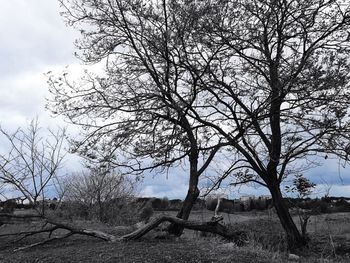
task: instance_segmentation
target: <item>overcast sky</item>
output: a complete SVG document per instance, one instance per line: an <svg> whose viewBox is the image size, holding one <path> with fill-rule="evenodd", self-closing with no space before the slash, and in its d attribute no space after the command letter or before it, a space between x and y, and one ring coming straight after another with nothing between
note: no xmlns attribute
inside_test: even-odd
<svg viewBox="0 0 350 263"><path fill-rule="evenodd" d="M1 126L9 130L26 125L29 121L37 116L42 126L67 125L60 119L50 117L50 113L45 110L45 100L48 96L48 87L46 83L47 79L44 74L49 71L60 72L67 64L72 68L80 67L80 63L74 56L74 41L79 35L73 29L66 27L59 14L59 7L56 0L0 0L1 5L0 12L0 122ZM311 170L307 173L312 180L318 184L317 193L322 196L326 190L330 189L331 195L350 196L350 167L341 168L336 161L326 160L324 166ZM147 176L140 190L142 195L175 198L184 198L187 190L187 177L185 171L175 170L167 175ZM261 188L250 188L245 186L238 189L229 189L226 193L233 197L246 194L264 194L268 192ZM68 169L73 169L79 167L77 161L72 159L68 164Z"/></svg>

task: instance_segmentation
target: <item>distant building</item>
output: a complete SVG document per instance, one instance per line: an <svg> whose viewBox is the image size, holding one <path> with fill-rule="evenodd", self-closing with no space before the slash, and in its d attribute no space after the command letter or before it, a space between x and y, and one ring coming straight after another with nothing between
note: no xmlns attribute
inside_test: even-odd
<svg viewBox="0 0 350 263"><path fill-rule="evenodd" d="M263 195L259 196L251 195L240 196L239 202L243 205L245 211L248 211L253 209L262 210L266 209L267 208L269 204L269 200L271 200L271 196L269 195Z"/></svg>
<svg viewBox="0 0 350 263"><path fill-rule="evenodd" d="M244 195L246 196L241 196L240 199L241 202L248 202L248 201L256 199L257 198L253 195Z"/></svg>
<svg viewBox="0 0 350 263"><path fill-rule="evenodd" d="M246 202L252 200L265 200L272 199L271 195L263 195L259 196L251 195L244 195L246 196L241 196L239 200L242 202Z"/></svg>
<svg viewBox="0 0 350 263"><path fill-rule="evenodd" d="M259 196L260 201L261 200L265 200L272 199L272 196L270 195L263 195Z"/></svg>

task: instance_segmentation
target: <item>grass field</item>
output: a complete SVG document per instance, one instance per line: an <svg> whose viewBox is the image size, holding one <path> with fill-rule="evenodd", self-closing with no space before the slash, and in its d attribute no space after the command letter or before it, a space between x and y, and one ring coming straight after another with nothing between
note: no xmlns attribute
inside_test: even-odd
<svg viewBox="0 0 350 263"><path fill-rule="evenodd" d="M276 217L273 213L261 212L248 212L250 213L224 214L224 222L239 230L247 230L248 238L244 246L240 247L214 236L204 236L200 233L188 230L179 238L155 239L155 234L151 233L138 241L109 243L85 236L74 236L41 246L22 251L13 252L14 249L31 243L40 241L44 236L31 237L13 244L14 237L0 237L0 262L106 262L212 262L288 262L288 252L283 237L283 232ZM350 214L344 213L326 214L311 217L308 229L311 239L309 247L297 252L301 257L299 262L350 262ZM119 236L129 231L128 229L105 225L97 222L75 221L74 224L89 228L101 230ZM23 223L14 225L4 225L0 227L0 233L9 233L30 227L34 228L36 223L27 224ZM191 216L192 219L205 221L211 217L212 213L205 211L194 211Z"/></svg>

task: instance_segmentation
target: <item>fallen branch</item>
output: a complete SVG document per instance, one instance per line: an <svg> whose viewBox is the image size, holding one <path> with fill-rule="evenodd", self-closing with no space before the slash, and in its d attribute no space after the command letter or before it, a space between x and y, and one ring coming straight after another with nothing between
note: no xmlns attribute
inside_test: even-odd
<svg viewBox="0 0 350 263"><path fill-rule="evenodd" d="M213 217L211 221L207 222L201 222L184 220L176 217L168 216L163 216L154 218L147 224L141 227L133 232L118 238L118 237L101 231L81 228L68 224L56 221L55 219L49 218L42 216L27 215L29 216L22 215L22 216L7 214L0 214L0 223L2 218L6 218L6 220L22 218L27 220L31 218L37 220L38 218L42 220L44 224L41 230L25 231L16 233L2 234L0 236L24 235L19 240L26 238L26 237L42 233L49 233L49 238L33 244L18 248L15 251L23 250L48 243L57 240L63 239L76 234L89 236L101 239L105 241L112 242L120 241L135 240L140 238L164 222L168 222L179 225L183 228L216 234L240 244L245 236L245 232L239 231L234 231L219 223L222 221L222 217ZM69 232L61 236L51 237L52 233L59 229L65 230Z"/></svg>
<svg viewBox="0 0 350 263"><path fill-rule="evenodd" d="M101 231L89 229L79 228L76 227L71 225L58 222L52 219L46 218L46 222L53 225L59 229L62 229L70 231L73 234L85 235L97 238L110 242L115 242L117 239L114 235L108 234Z"/></svg>
<svg viewBox="0 0 350 263"><path fill-rule="evenodd" d="M139 238L143 236L153 229L160 225L160 224L164 222L168 222L179 225L184 228L194 230L213 233L221 236L227 239L235 241L236 243L240 243L246 232L240 231L233 231L225 226L219 223L222 219L222 217L213 217L212 221L206 222L201 222L185 220L176 217L166 216L160 216L162 217L157 217L153 219L147 224L131 233L123 236L118 239L121 240L134 240Z"/></svg>
<svg viewBox="0 0 350 263"><path fill-rule="evenodd" d="M14 248L15 253L17 251L19 251L35 247L41 245L46 244L53 241L63 239L68 237L74 234L70 233L68 233L68 234L58 237L56 237L50 238L40 242L35 243L25 246L15 249Z"/></svg>
<svg viewBox="0 0 350 263"><path fill-rule="evenodd" d="M50 228L40 229L42 230L25 231L17 233L11 234L9 235L21 235L23 236L14 241L14 243L18 242L30 236L31 236L42 233L48 232L50 237L53 232L58 228L54 226ZM1 236L6 236L6 234L4 235L0 235Z"/></svg>
<svg viewBox="0 0 350 263"><path fill-rule="evenodd" d="M48 243L57 240L63 239L76 234L89 236L101 239L110 242L114 242L118 239L113 235L108 234L101 231L89 229L81 228L68 224L60 222L54 219L40 215L24 215L4 214L0 214L0 222L6 224L12 224L20 220L24 222L42 220L43 224L42 228L38 230L27 231L23 231L15 233L0 234L0 237L9 236L21 236L13 242L18 242L30 236L45 233L49 233L49 238L39 242L26 246L15 249L15 251L23 250ZM60 229L62 230L69 231L66 234L54 237L51 236L53 232Z"/></svg>

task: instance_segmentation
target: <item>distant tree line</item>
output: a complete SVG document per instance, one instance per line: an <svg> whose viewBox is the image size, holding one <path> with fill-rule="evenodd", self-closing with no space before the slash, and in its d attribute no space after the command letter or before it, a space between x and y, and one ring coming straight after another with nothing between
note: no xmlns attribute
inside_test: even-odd
<svg viewBox="0 0 350 263"><path fill-rule="evenodd" d="M128 202L123 198L118 198L110 200L103 205L109 209L102 221L108 221L110 216L112 219L113 210L123 211L123 209L136 208L142 208L149 203L154 211L177 211L183 205L183 201L179 199L158 198L142 197L134 198ZM323 197L314 199L308 198L304 199L298 198L284 198L285 204L291 209L296 207L307 210L310 210L314 213L350 212L350 198L342 197ZM250 211L255 210L262 211L273 207L273 203L272 199L251 199L247 201L235 200L222 198L219 208L219 212L229 213ZM91 207L78 202L70 201L66 201L61 204L60 210L65 211L75 215L75 216L88 219L94 217L90 214L95 210ZM11 213L16 209L32 209L35 207L31 204L16 203L16 199L10 199L5 201L0 201L0 212L5 213ZM211 211L215 210L218 199L209 199L205 200L199 198L194 205L193 210L201 210L206 209ZM45 201L45 206L50 209L54 210L56 206L54 199Z"/></svg>
<svg viewBox="0 0 350 263"><path fill-rule="evenodd" d="M342 197L323 197L314 199L309 198L305 199L297 198L284 198L285 205L291 209L298 207L307 210L311 210L315 213L350 212L350 198ZM256 198L245 201L222 198L219 207L219 212L229 213L250 211L255 210L261 211L273 208L273 203L272 199ZM145 203L150 202L154 211L175 211L182 206L183 200L177 199L170 200L166 198L136 198L136 203ZM218 200L216 199L208 199L204 200L199 198L194 205L193 210L199 210L206 209L211 211L215 210Z"/></svg>
<svg viewBox="0 0 350 263"><path fill-rule="evenodd" d="M254 210L265 210L272 207L272 199L264 199L262 198L250 199L246 201L237 200L233 200L222 198L219 207L219 212L231 213L238 212L242 212ZM217 205L218 200L216 199L207 199L206 202L206 208L211 211L214 211Z"/></svg>
<svg viewBox="0 0 350 263"><path fill-rule="evenodd" d="M18 199L14 198L13 198L2 201L0 201L0 213L12 213L17 209L31 209L42 208L44 204L45 208L48 208L52 210L55 210L57 206L57 199L55 198L51 200L50 199L43 201L39 201L35 204L28 202L29 203L18 202Z"/></svg>
<svg viewBox="0 0 350 263"><path fill-rule="evenodd" d="M291 208L299 207L299 208L307 210L311 210L311 212L315 214L322 213L327 213L346 212L350 212L350 198L342 197L324 197L320 198L313 199L309 198L305 199L295 198L290 198L286 199L286 201L287 205Z"/></svg>
<svg viewBox="0 0 350 263"><path fill-rule="evenodd" d="M141 197L135 198L128 202L123 198L117 198L110 200L103 205L108 208L109 213L107 213L102 221L109 221L108 217L112 218L113 210L121 211L125 208L128 209L131 207L137 209L142 208L149 204L154 211L177 211L183 205L183 201L179 199ZM350 198L344 197L323 197L314 199L308 198L304 199L298 198L284 198L285 205L292 209L297 207L306 210L310 210L314 213L325 213L346 212L350 212ZM264 199L258 198L245 201L222 198L219 208L219 212L229 213L250 211L255 210L262 211L273 207L273 203L272 199ZM78 202L71 201L67 201L61 203L60 210L63 211L68 211L78 217L85 218L92 218L91 213L95 210L91 207ZM0 201L0 212L5 213L11 213L16 209L34 209L34 205L30 204L16 203L16 199L9 199L5 201ZM218 199L209 199L205 200L199 198L194 205L193 210L201 210L206 209L212 211L214 211L217 205ZM53 210L56 208L55 199L44 201L46 207Z"/></svg>

